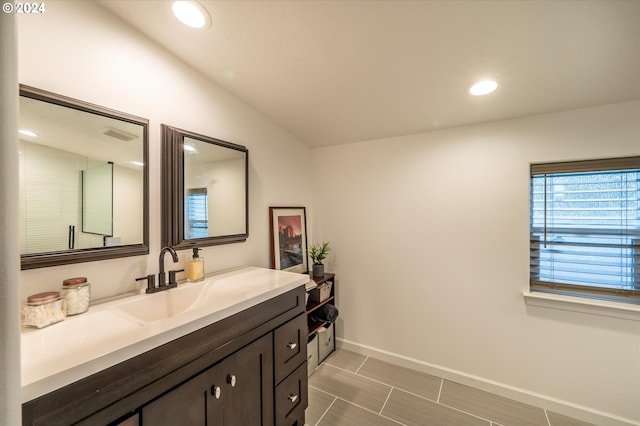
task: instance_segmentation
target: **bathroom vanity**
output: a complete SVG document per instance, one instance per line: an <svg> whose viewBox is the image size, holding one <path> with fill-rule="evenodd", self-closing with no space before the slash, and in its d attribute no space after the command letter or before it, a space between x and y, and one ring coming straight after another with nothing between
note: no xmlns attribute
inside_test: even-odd
<svg viewBox="0 0 640 426"><path fill-rule="evenodd" d="M181 425L304 425L304 411L308 405L306 353L307 323L305 312L305 284L309 276L259 268L247 268L207 278L204 282L187 284L154 295L140 295L92 307L89 312L44 329L24 332L22 338L23 364L23 425ZM104 327L121 328L119 334L111 331L101 333L97 321ZM80 325L85 315L83 324L90 323L84 335ZM62 344L46 344L61 340L68 339Z"/></svg>

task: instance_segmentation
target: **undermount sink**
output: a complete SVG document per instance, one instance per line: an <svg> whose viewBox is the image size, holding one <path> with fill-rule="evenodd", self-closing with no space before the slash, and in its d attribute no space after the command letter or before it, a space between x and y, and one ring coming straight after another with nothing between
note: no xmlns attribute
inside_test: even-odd
<svg viewBox="0 0 640 426"><path fill-rule="evenodd" d="M144 323L166 320L187 314L194 316L205 311L217 311L235 303L239 300L248 300L264 292L265 288L277 286L270 274L260 269L248 269L239 274L231 273L223 275L210 277L201 282L180 284L175 288L170 289L151 294L140 295L131 300L114 306L115 310Z"/></svg>
<svg viewBox="0 0 640 426"><path fill-rule="evenodd" d="M201 294L204 289L202 284L195 283L181 286L149 295L143 295L131 301L120 304L115 309L142 322L152 322L174 317L185 312L200 299Z"/></svg>

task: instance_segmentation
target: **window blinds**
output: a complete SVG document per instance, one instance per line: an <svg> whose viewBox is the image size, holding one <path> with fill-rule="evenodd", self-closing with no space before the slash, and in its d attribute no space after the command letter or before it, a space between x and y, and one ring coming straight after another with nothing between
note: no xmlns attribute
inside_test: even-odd
<svg viewBox="0 0 640 426"><path fill-rule="evenodd" d="M185 239L190 239L205 238L209 236L208 231L208 207L207 188L196 188L194 189L189 189L186 198L185 232Z"/></svg>
<svg viewBox="0 0 640 426"><path fill-rule="evenodd" d="M640 156L631 158L531 165L530 211L530 285L532 290L559 292L581 293L599 297L622 297L640 303Z"/></svg>

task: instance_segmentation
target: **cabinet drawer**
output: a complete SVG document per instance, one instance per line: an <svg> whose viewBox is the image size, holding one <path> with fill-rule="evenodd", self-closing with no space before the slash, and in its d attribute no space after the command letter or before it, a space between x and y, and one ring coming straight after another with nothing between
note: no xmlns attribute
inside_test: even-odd
<svg viewBox="0 0 640 426"><path fill-rule="evenodd" d="M274 333L274 344L275 384L279 383L306 360L307 352L307 332L306 315L302 314L276 329Z"/></svg>
<svg viewBox="0 0 640 426"><path fill-rule="evenodd" d="M326 330L318 333L318 363L322 362L335 348L334 335L334 324L331 324Z"/></svg>
<svg viewBox="0 0 640 426"><path fill-rule="evenodd" d="M276 426L292 426L296 425L300 426L304 425L304 411L308 405L308 390L307 367L306 362L301 365L281 383L276 387L275 396L275 408Z"/></svg>

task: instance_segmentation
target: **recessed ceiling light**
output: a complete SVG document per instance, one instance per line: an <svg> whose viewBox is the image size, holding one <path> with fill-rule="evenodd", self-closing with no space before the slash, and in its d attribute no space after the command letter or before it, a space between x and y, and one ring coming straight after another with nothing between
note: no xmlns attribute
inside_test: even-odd
<svg viewBox="0 0 640 426"><path fill-rule="evenodd" d="M138 166L144 166L144 163L139 161L130 161L130 165L131 164Z"/></svg>
<svg viewBox="0 0 640 426"><path fill-rule="evenodd" d="M208 12L201 4L195 1L175 1L172 6L173 14L184 24L193 28L202 28L207 27L212 23Z"/></svg>
<svg viewBox="0 0 640 426"><path fill-rule="evenodd" d="M469 90L469 93L475 96L480 96L488 94L492 92L496 89L498 85L495 81L489 80L485 80L474 84Z"/></svg>
<svg viewBox="0 0 640 426"><path fill-rule="evenodd" d="M24 136L34 137L38 137L38 135L36 132L26 129L19 129L18 133Z"/></svg>
<svg viewBox="0 0 640 426"><path fill-rule="evenodd" d="M184 144L183 147L184 151L191 152L191 153L195 153L197 152L196 148L190 145L186 144Z"/></svg>

